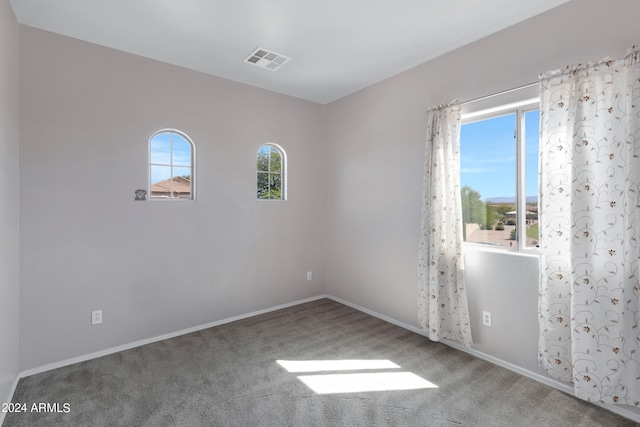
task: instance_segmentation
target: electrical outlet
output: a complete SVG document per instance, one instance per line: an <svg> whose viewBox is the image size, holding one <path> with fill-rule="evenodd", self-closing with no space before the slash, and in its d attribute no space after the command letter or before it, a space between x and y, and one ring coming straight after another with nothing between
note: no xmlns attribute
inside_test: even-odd
<svg viewBox="0 0 640 427"><path fill-rule="evenodd" d="M91 323L92 325L101 324L102 322L102 310L97 310L92 312Z"/></svg>
<svg viewBox="0 0 640 427"><path fill-rule="evenodd" d="M485 311L483 311L483 325L491 327L491 312Z"/></svg>
<svg viewBox="0 0 640 427"><path fill-rule="evenodd" d="M313 276L313 275L312 271L308 271L307 274L307 280L312 280Z"/></svg>

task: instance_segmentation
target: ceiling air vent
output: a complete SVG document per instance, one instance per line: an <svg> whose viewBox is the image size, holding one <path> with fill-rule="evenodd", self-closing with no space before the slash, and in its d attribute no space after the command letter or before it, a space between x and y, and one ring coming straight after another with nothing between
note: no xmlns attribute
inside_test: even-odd
<svg viewBox="0 0 640 427"><path fill-rule="evenodd" d="M260 47L258 47L243 61L248 63L253 64L259 67L274 71L279 68L292 58L286 56L269 51Z"/></svg>

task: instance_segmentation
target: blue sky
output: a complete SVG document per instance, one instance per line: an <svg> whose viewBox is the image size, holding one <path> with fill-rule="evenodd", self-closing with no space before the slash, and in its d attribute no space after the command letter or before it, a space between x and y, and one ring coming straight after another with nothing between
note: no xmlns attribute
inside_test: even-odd
<svg viewBox="0 0 640 427"><path fill-rule="evenodd" d="M506 197L515 198L516 192L516 146L514 137L515 133L516 118L515 113L463 125L461 132L461 186L467 185L481 193L483 201L491 198ZM526 196L537 196L538 152L538 141L539 111L532 111L525 114L525 133L526 143L525 148Z"/></svg>
<svg viewBox="0 0 640 427"><path fill-rule="evenodd" d="M183 176L191 174L191 145L184 137L176 133L164 132L154 136L151 141L150 149L151 163L151 184L168 179L172 176L172 169L170 165L173 163L173 176Z"/></svg>

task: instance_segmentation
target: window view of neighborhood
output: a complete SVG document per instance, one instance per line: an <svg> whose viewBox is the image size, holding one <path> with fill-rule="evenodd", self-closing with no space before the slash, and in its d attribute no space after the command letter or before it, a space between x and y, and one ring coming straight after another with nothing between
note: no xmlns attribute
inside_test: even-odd
<svg viewBox="0 0 640 427"><path fill-rule="evenodd" d="M538 244L538 146L539 110L514 113L463 124L460 137L461 177L461 197L463 216L463 233L464 241L501 247L514 248L518 247L517 229L522 226L525 230L525 243L519 247L534 247ZM520 172L524 184L520 192L524 191L523 205L525 212L518 216L517 200L520 195L517 183L517 177ZM524 127L523 138L519 138L516 131L517 117L521 117ZM518 162L519 151L524 158L524 162ZM518 164L524 164L524 170L518 170Z"/></svg>
<svg viewBox="0 0 640 427"><path fill-rule="evenodd" d="M151 185L151 198L184 198L188 199L191 198L191 180L189 175L163 180Z"/></svg>
<svg viewBox="0 0 640 427"><path fill-rule="evenodd" d="M178 132L169 130L156 133L150 140L150 199L193 199L193 146L191 141L184 135Z"/></svg>

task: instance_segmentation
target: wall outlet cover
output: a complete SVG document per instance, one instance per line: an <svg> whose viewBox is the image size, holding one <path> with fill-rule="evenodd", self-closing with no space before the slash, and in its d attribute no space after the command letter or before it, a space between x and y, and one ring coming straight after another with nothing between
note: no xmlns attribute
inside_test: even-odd
<svg viewBox="0 0 640 427"><path fill-rule="evenodd" d="M102 310L97 310L92 312L91 323L92 325L101 324L102 322Z"/></svg>
<svg viewBox="0 0 640 427"><path fill-rule="evenodd" d="M482 316L483 314L483 325L487 326L491 326L491 312L483 311Z"/></svg>

